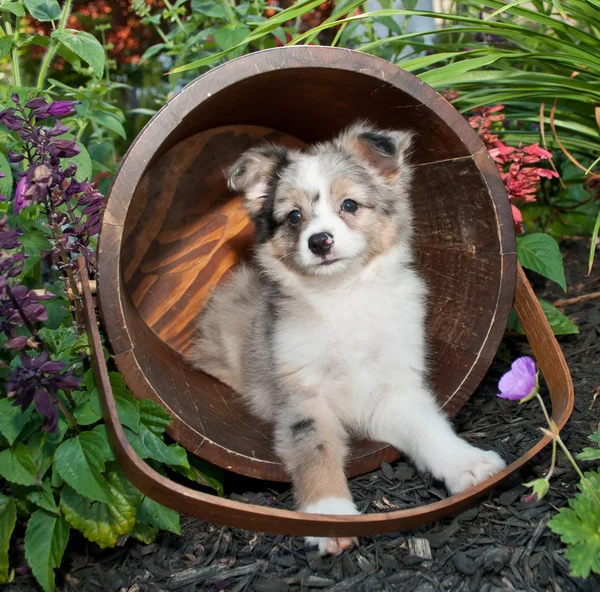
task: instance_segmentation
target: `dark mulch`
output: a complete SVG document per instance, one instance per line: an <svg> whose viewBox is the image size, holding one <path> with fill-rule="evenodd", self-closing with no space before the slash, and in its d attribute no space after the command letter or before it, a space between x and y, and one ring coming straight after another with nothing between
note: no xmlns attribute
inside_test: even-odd
<svg viewBox="0 0 600 592"><path fill-rule="evenodd" d="M570 578L562 544L545 525L557 509L565 505L577 482L576 474L561 455L549 495L540 503L525 503L522 484L544 474L549 465L549 448L487 499L459 515L413 531L361 539L359 547L336 557L320 558L316 552L305 550L302 539L269 535L216 526L191 519L183 519L182 537L164 533L149 547L129 540L122 548L101 552L81 540L70 546L58 578L58 590L127 590L131 592L153 592L158 590L256 592L279 592L303 590L354 591L365 592L382 590L488 592L504 590L567 591L600 591L600 578L594 576L586 581ZM507 338L482 385L456 419L459 432L481 447L497 449L510 463L541 437L537 426L543 426L543 416L535 403L520 406L496 399L496 383L513 358L531 352L522 337ZM598 406L593 403L594 390L600 386L600 299L567 306L566 312L579 324L580 335L559 338L575 382L576 400L573 416L562 434L571 450L577 451L586 445L586 435L598 428ZM362 512L379 512L429 503L446 496L444 488L402 461L352 481L352 491ZM591 277L586 279L587 241L575 241L563 244L570 297L600 290L600 263ZM226 483L232 499L291 508L292 500L288 490L231 476ZM565 296L536 277L536 289L552 301ZM19 576L10 591L35 589L31 576Z"/></svg>

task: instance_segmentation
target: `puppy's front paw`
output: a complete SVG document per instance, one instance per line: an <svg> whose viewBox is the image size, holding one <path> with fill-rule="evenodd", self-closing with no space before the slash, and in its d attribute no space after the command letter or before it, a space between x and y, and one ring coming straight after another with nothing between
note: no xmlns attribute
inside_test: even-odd
<svg viewBox="0 0 600 592"><path fill-rule="evenodd" d="M472 447L467 453L460 454L451 468L447 473L447 477L445 480L448 491L453 495L461 492L485 480L505 468L506 464L502 458L495 452L491 451L485 451Z"/></svg>
<svg viewBox="0 0 600 592"><path fill-rule="evenodd" d="M326 498L307 506L303 510L304 512L318 514L351 515L360 514L351 500L340 498ZM306 544L310 546L318 546L321 555L329 554L338 555L358 542L356 538L346 537L305 537Z"/></svg>
<svg viewBox="0 0 600 592"><path fill-rule="evenodd" d="M342 537L306 537L305 541L308 546L318 546L321 555L331 554L332 555L339 555L345 550L351 547L357 542L356 538Z"/></svg>

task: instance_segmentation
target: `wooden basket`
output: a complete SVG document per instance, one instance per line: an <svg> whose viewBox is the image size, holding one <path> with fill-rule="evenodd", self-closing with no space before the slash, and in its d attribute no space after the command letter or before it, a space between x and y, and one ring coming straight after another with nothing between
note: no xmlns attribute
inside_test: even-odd
<svg viewBox="0 0 600 592"><path fill-rule="evenodd" d="M417 264L432 293L427 333L432 352L434 386L447 413L453 417L471 395L488 369L503 335L513 301L551 392L554 421L562 427L573 408L572 384L566 363L516 258L512 214L501 180L483 144L461 115L427 85L389 63L365 54L327 47L290 47L255 53L218 67L187 86L150 121L127 152L111 189L101 231L98 255L98 287L103 324L118 367L135 398L151 398L165 407L174 418L169 434L188 450L224 468L257 478L285 481L289 480L271 447L270 427L249 415L230 388L186 365L182 355L189 346L195 319L223 275L250 251L252 230L239 196L228 194L222 170L251 145L265 140L293 147L328 139L361 116L383 128L412 129L416 134L414 200ZM506 470L463 494L420 508L384 514L353 517L316 516L243 504L200 493L169 481L148 467L132 450L119 423L102 356L94 355L94 366L103 400L111 440L125 473L140 490L171 508L217 523L272 532L313 535L364 535L406 528L429 522L469 504L519 467L549 442L546 437ZM347 469L349 476L365 473L399 456L395 450L378 442L355 442ZM97 353L99 344L92 302L85 287L87 316Z"/></svg>

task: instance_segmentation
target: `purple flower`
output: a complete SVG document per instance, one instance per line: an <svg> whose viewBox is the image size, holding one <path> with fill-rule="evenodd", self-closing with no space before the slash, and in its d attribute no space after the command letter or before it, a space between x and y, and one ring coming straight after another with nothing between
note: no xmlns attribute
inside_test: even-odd
<svg viewBox="0 0 600 592"><path fill-rule="evenodd" d="M62 135L68 131L69 131L69 127L63 124L59 121L58 120L54 127L47 131L47 135L51 137L56 137Z"/></svg>
<svg viewBox="0 0 600 592"><path fill-rule="evenodd" d="M75 156L79 154L81 150L75 141L65 140L55 140L50 149L51 155L60 158L70 158Z"/></svg>
<svg viewBox="0 0 600 592"><path fill-rule="evenodd" d="M76 105L80 103L80 101L55 101L48 107L48 112L51 116L55 116L59 117L66 116L70 115L75 112Z"/></svg>
<svg viewBox="0 0 600 592"><path fill-rule="evenodd" d="M42 429L52 432L56 430L58 419L58 413L51 397L61 389L78 389L81 379L72 376L73 368L63 372L66 366L65 362L51 360L48 353L44 351L34 358L24 352L20 353L22 367L16 367L7 383L8 396L14 398L14 406L20 406L24 412L33 402L38 412L44 416L44 424Z"/></svg>
<svg viewBox="0 0 600 592"><path fill-rule="evenodd" d="M23 160L25 157L24 155L8 150L7 154L9 163L14 164L19 162Z"/></svg>
<svg viewBox="0 0 600 592"><path fill-rule="evenodd" d="M537 393L539 389L538 380L535 362L530 357L520 357L513 362L510 371L503 375L499 382L498 387L500 391L497 396L504 399L515 401L524 402L534 397Z"/></svg>
<svg viewBox="0 0 600 592"><path fill-rule="evenodd" d="M26 195L28 188L27 180L26 175L23 175L19 181L16 188L14 198L14 212L17 216L23 209L29 205Z"/></svg>
<svg viewBox="0 0 600 592"><path fill-rule="evenodd" d="M46 106L48 104L47 103L46 99L42 97L38 97L29 101L25 104L25 107L34 110L39 109Z"/></svg>
<svg viewBox="0 0 600 592"><path fill-rule="evenodd" d="M4 124L7 128L14 131L18 131L22 129L23 125L23 120L20 118L15 116L15 108L8 108L0 113L0 123Z"/></svg>

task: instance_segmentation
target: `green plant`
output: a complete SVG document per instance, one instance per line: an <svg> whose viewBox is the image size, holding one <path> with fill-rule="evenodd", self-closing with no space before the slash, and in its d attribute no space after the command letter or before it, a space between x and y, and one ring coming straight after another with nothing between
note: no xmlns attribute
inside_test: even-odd
<svg viewBox="0 0 600 592"><path fill-rule="evenodd" d="M539 403L549 428L539 428L542 432L552 440L552 452L551 465L545 477L523 484L533 490L526 500L533 501L542 499L549 491L551 478L555 470L557 455L557 448L560 448L579 476L578 491L569 501L569 508L563 508L548 522L549 526L567 546L566 557L570 561L571 575L575 577L588 577L591 572L600 573L600 468L593 472L583 473L562 439L558 427L550 417L543 400L539 393L539 380L534 360L527 357L520 357L512 363L511 370L503 375L498 384L499 392L498 397L513 401L517 401L521 404L534 399ZM600 448L585 448L577 457L581 460L600 460ZM600 443L600 429L589 437L590 441L596 444Z"/></svg>

